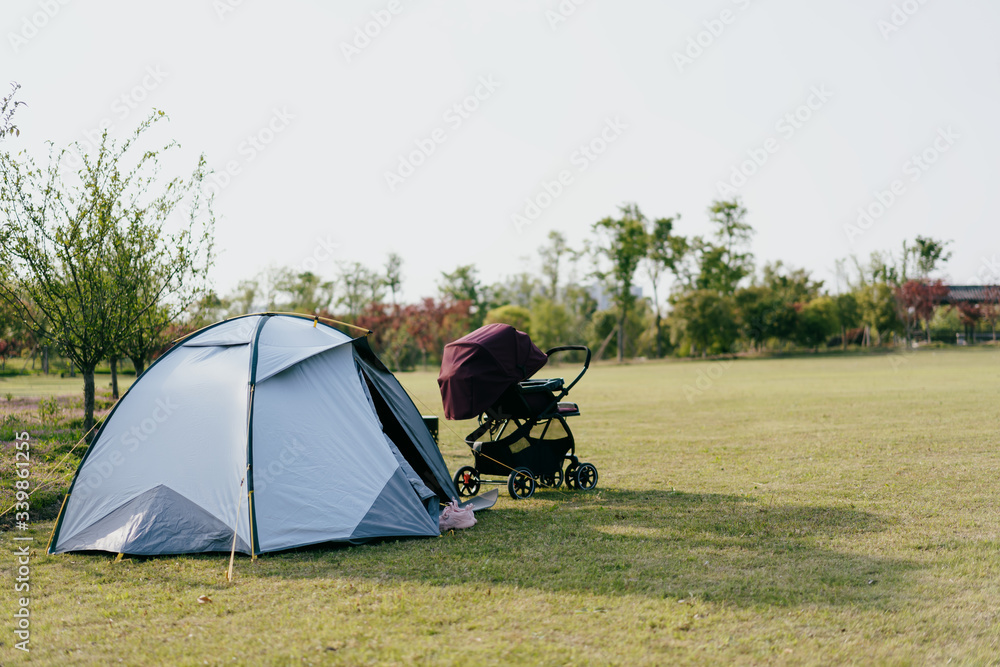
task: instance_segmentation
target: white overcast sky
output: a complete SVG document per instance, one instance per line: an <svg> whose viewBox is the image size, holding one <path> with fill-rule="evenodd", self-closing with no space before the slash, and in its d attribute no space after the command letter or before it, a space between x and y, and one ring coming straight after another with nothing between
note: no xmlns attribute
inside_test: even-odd
<svg viewBox="0 0 1000 667"><path fill-rule="evenodd" d="M508 0L486 3L433 0L338 2L207 0L152 3L72 0L4 0L1 18L0 75L22 85L16 121L22 134L4 145L42 156L45 139L60 145L83 139L107 118L121 137L155 107L171 116L156 132L181 142L186 168L201 151L219 173L232 161L240 170L216 198L218 258L213 276L220 293L270 265L308 266L308 258L320 259L318 272L332 278L338 262L355 261L379 267L391 250L404 256L404 296L410 300L433 294L441 271L474 262L486 283L538 265L536 250L550 230L560 230L579 246L594 222L632 200L650 217L682 214L676 230L685 235L709 233L706 208L751 152L768 158L738 189L757 233L752 248L759 262L778 259L811 270L832 288L835 259L899 247L903 239L926 235L955 241L945 275L954 282L999 281L1000 233L993 196L1000 178L1000 4L992 0L850 0L818 3L787 0L656 1L650 0ZM533 221L518 231L511 219L565 170L569 183ZM392 191L386 178L421 142L435 151ZM848 234L861 206L879 212L877 195L897 182L894 200L880 217ZM344 53L365 25L380 16L386 25L358 52ZM578 152L582 144L602 148L602 133L613 139L593 161ZM448 110L479 92L466 119ZM933 163L918 168L911 158L926 153ZM797 111L804 120L793 126L781 119ZM261 151L246 142L256 135Z"/></svg>

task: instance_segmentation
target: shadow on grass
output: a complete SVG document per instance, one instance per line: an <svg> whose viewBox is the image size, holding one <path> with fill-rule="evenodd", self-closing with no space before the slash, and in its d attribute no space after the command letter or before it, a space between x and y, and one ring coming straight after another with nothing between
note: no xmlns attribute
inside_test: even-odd
<svg viewBox="0 0 1000 667"><path fill-rule="evenodd" d="M431 540L388 541L359 546L324 546L261 556L247 574L255 577L321 578L356 577L378 581L408 581L431 585L462 585L473 595L501 585L551 592L709 599L743 606L812 604L884 607L905 601L906 574L917 566L906 561L845 551L842 546L888 529L892 523L877 515L845 507L784 505L768 505L752 497L655 491L604 490L592 494L548 492L538 494L533 500L479 514L477 527Z"/></svg>

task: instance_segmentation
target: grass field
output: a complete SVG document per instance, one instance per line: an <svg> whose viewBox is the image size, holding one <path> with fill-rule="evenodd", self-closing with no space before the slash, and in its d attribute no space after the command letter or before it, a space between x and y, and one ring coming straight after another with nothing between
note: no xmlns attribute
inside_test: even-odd
<svg viewBox="0 0 1000 667"><path fill-rule="evenodd" d="M36 538L31 564L31 661L40 664L548 664L987 664L1000 656L1000 451L1000 352L979 350L927 351L905 355L655 363L596 366L573 392L584 413L573 422L580 456L598 465L601 481L593 493L541 490L529 501L502 500L472 529L434 539L315 549L237 560L235 583L225 582L226 555L125 559L102 555L44 555L52 521L37 521L26 534ZM12 583L0 597L0 662L11 665L26 657L13 649L12 614L16 601ZM441 413L434 373L399 375L425 412ZM442 422L442 449L451 470L471 461L460 438L471 428ZM16 567L9 533L0 552L4 580L11 583ZM4 475L9 474L10 445L5 445Z"/></svg>

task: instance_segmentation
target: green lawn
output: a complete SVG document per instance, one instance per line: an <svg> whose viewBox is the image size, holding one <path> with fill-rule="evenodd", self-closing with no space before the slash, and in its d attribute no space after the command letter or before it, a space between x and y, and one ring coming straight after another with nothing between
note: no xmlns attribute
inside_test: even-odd
<svg viewBox="0 0 1000 667"><path fill-rule="evenodd" d="M235 583L225 583L226 555L127 559L117 564L110 555L44 555L52 521L35 523L31 578L32 660L40 664L510 664L894 664L995 663L1000 652L1000 452L1000 352L980 350L927 351L901 356L862 356L595 366L573 393L584 413L573 421L580 455L600 468L599 490L590 493L544 490L528 501L501 500L473 529L435 539L325 548L237 560ZM442 412L433 372L399 375L425 412ZM470 427L442 422L442 449L451 470L471 461L461 440ZM3 630L0 663L18 663L11 630L15 594L9 585L0 605ZM10 536L5 534L1 570L9 583L15 568Z"/></svg>
<svg viewBox="0 0 1000 667"><path fill-rule="evenodd" d="M61 378L57 373L46 376L40 375L0 376L0 402L9 394L15 397L41 397L69 395L83 397L83 379L79 374L74 378ZM95 390L109 389L111 381L110 375L98 374L95 378ZM134 379L134 375L119 375L119 388L122 393L129 387Z"/></svg>

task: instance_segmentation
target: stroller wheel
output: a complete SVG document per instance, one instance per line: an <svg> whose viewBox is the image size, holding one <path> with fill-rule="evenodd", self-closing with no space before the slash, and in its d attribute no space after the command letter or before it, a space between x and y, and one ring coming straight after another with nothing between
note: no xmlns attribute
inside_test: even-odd
<svg viewBox="0 0 1000 667"><path fill-rule="evenodd" d="M576 473L580 466L580 464L574 462L566 467L564 475L567 488L572 489L578 488L577 481L577 477Z"/></svg>
<svg viewBox="0 0 1000 667"><path fill-rule="evenodd" d="M480 489L481 484L478 472L474 467L468 466L464 466L458 470L454 477L454 480L459 496L466 497L475 496Z"/></svg>
<svg viewBox="0 0 1000 667"><path fill-rule="evenodd" d="M564 478L562 470L557 470L554 474L540 476L540 483L543 488L558 488L562 485Z"/></svg>
<svg viewBox="0 0 1000 667"><path fill-rule="evenodd" d="M576 488L587 491L594 489L596 487L598 479L598 472L596 466L590 463L580 463L575 472Z"/></svg>
<svg viewBox="0 0 1000 667"><path fill-rule="evenodd" d="M508 479L508 490L512 498L517 500L530 498L534 493L536 485L535 480L529 468L520 467L513 470Z"/></svg>

